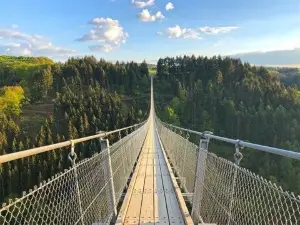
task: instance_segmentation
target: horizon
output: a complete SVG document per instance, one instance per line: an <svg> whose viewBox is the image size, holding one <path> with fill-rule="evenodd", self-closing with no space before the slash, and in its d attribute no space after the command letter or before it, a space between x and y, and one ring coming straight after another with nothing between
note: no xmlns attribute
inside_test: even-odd
<svg viewBox="0 0 300 225"><path fill-rule="evenodd" d="M148 0L105 0L101 2L94 0L87 0L83 6L80 1L67 0L62 2L57 0L52 1L45 4L37 0L30 0L23 2L13 0L8 2L3 2L3 8L7 9L0 16L0 54L20 56L46 56L55 61L64 61L71 57L81 57L87 55L93 55L97 58L103 58L109 61L142 61L155 62L159 59L167 56L190 55L200 55L210 57L217 55L240 58L244 62L257 65L283 65L287 66L300 65L300 2L296 0L288 0L283 2L279 0L272 0L245 2L241 3L236 0L230 0L226 2L190 0L188 3L177 0L166 1Z"/></svg>
<svg viewBox="0 0 300 225"><path fill-rule="evenodd" d="M145 61L146 61L147 64L151 66L157 66L157 61L159 60L152 61L154 60L148 60L150 61L144 60L120 60L107 60L104 58L102 57L98 58L94 55L90 54L89 55L75 56L73 56L63 60L54 60L49 57L45 56L30 56L16 55L18 56L10 55L0 55L0 57L3 56L23 57L46 57L52 60L54 61L52 62L59 63L59 62L63 63L72 58L80 58L93 56L94 57L98 60L102 59L108 62L115 63L118 61L118 62L122 62L126 63L130 62L134 62L139 64ZM261 66L268 68L268 67L279 68L299 68L300 70L300 64L292 64L282 65L280 64L276 65L260 64L256 64L250 63L247 61L240 60L244 63L248 63L252 66L260 67ZM221 56L222 58L227 57L234 58L236 57L230 56ZM215 55L214 56L210 56L207 58L210 58L219 55ZM202 55L201 55L197 55L201 57L207 57ZM181 56L174 56L177 57L181 57L184 55L179 55Z"/></svg>

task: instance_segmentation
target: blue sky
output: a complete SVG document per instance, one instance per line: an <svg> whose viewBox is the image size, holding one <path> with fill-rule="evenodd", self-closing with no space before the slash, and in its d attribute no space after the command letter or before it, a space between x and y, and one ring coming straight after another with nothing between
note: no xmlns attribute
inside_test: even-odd
<svg viewBox="0 0 300 225"><path fill-rule="evenodd" d="M1 2L0 27L0 54L23 55L45 55L57 60L64 60L71 56L80 56L90 54L110 60L133 60L140 61L144 59L152 62L161 57L188 54L204 55L211 56L216 54L229 55L244 53L292 50L300 48L300 0L294 0L194 0L79 0L54 0L50 1L36 0L11 0ZM170 7L166 11L166 4L171 3Z"/></svg>

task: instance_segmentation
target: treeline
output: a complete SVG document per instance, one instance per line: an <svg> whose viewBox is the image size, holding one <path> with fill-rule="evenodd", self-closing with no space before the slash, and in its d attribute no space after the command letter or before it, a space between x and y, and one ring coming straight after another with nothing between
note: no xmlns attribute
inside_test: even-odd
<svg viewBox="0 0 300 225"><path fill-rule="evenodd" d="M102 59L98 61L94 56L80 58L71 58L65 63L55 63L51 60L45 57L24 57L0 56L0 87L20 85L25 90L27 102L38 102L43 100L46 96L55 97L56 92L60 91L63 83L62 79L65 79L69 77L78 76L82 79L84 84L89 84L95 80L99 82L105 88L109 90L117 89L121 93L137 93L141 86L147 85L148 67L146 62L139 64L133 62L127 63L117 61L116 64L110 63Z"/></svg>
<svg viewBox="0 0 300 225"><path fill-rule="evenodd" d="M257 68L247 63L243 63L238 59L215 57L210 58L204 57L183 57L159 59L157 66L157 78L154 85L158 89L156 95L156 102L158 102L159 116L165 121L195 130L204 131L208 130L222 136L250 141L255 143L300 151L300 101L299 90L293 86L284 86L280 81L279 74L270 72L264 67ZM286 189L300 193L300 169L299 162L276 156L248 150L243 150L244 157L242 161L243 166L281 185ZM218 146L217 142L211 149L219 154L232 160L233 153L228 150L227 146Z"/></svg>
<svg viewBox="0 0 300 225"><path fill-rule="evenodd" d="M31 101L42 101L46 98L55 96L53 115L49 117L39 131L33 136L25 132L18 124L19 116L3 112L0 113L0 155L12 153L32 148L51 144L63 141L94 134L98 131L105 131L132 125L143 121L148 114L150 85L147 64L145 63L139 65L133 62L112 64L103 60L98 61L93 57L86 57L81 59L71 59L64 63L58 63L47 66L34 74L34 85L30 91ZM29 189L71 165L68 159L69 149L60 149L0 165L0 203L12 197L20 196L21 192ZM80 160L90 156L99 151L99 141L91 141L83 144L77 144L75 150ZM124 96L131 99L128 101L123 101ZM144 100L139 93L145 94Z"/></svg>

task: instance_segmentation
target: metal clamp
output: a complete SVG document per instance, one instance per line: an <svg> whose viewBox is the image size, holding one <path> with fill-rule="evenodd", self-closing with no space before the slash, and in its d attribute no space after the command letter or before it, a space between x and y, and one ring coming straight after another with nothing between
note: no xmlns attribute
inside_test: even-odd
<svg viewBox="0 0 300 225"><path fill-rule="evenodd" d="M237 143L235 145L235 150L234 157L235 163L237 166L238 164L239 166L241 159L242 161L243 155L240 151L240 149L244 149L242 148L244 147L240 146L240 140L237 140Z"/></svg>
<svg viewBox="0 0 300 225"><path fill-rule="evenodd" d="M70 160L72 166L76 165L75 164L75 162L77 158L77 154L75 152L75 144L73 140L70 140L71 144L71 151L68 155L68 159Z"/></svg>
<svg viewBox="0 0 300 225"><path fill-rule="evenodd" d="M190 137L190 135L188 131L187 130L186 137L187 141Z"/></svg>
<svg viewBox="0 0 300 225"><path fill-rule="evenodd" d="M208 140L209 143L210 137L207 137L207 135L213 135L213 133L209 131L205 131L202 133L202 137Z"/></svg>
<svg viewBox="0 0 300 225"><path fill-rule="evenodd" d="M181 137L183 133L182 130L178 130L180 131L178 132Z"/></svg>

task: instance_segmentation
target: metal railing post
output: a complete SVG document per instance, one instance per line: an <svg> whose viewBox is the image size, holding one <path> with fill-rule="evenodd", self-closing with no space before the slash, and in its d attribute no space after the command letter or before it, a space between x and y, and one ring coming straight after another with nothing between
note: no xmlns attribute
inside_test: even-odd
<svg viewBox="0 0 300 225"><path fill-rule="evenodd" d="M209 140L208 138L204 139L200 139L200 144L199 142L197 161L196 174L194 186L193 202L191 215L195 224L198 224L201 218L199 214L199 212L201 208L201 203L203 195L204 183L206 166L206 162L207 154L208 150Z"/></svg>
<svg viewBox="0 0 300 225"><path fill-rule="evenodd" d="M104 161L104 176L108 178L108 183L109 181L107 192L110 208L113 212L113 217L116 217L117 215L116 200L114 186L113 174L111 160L110 152L110 148L108 139L101 139L103 138L100 139L101 151L105 151L107 152L105 154L106 158Z"/></svg>
<svg viewBox="0 0 300 225"><path fill-rule="evenodd" d="M68 157L74 170L75 179L76 191L76 192L78 199L79 204L80 218L82 225L84 225L84 218L82 206L80 191L79 185L78 174L76 164L77 154L75 152L75 145L73 140L71 140L71 152L70 152Z"/></svg>

